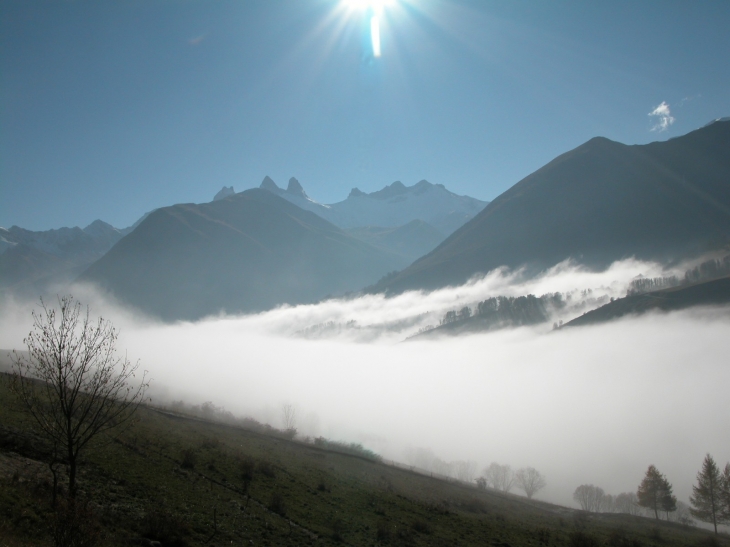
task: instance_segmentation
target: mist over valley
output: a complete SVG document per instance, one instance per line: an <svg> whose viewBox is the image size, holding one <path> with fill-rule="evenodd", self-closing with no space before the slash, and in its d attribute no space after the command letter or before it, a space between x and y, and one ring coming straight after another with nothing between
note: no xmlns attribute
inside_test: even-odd
<svg viewBox="0 0 730 547"><path fill-rule="evenodd" d="M0 98L0 436L0 543L3 547L401 545L409 546L730 547L730 139L727 4L560 4L411 0L324 0L67 3L6 1L0 8Z"/></svg>

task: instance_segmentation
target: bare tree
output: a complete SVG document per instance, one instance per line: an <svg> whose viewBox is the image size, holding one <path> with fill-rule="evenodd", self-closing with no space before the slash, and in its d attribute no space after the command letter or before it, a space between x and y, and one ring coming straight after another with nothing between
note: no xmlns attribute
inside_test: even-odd
<svg viewBox="0 0 730 547"><path fill-rule="evenodd" d="M488 483L492 488L506 492L510 491L514 483L514 473L509 465L501 465L493 461L484 471L484 476Z"/></svg>
<svg viewBox="0 0 730 547"><path fill-rule="evenodd" d="M616 496L614 500L614 511L620 513L624 513L632 515L639 515L642 513L642 509L638 504L638 499L635 492L624 492Z"/></svg>
<svg viewBox="0 0 730 547"><path fill-rule="evenodd" d="M580 504L582 510L593 512L600 512L602 504L604 500L605 494L602 488L592 485L584 484L577 487L573 495L574 500Z"/></svg>
<svg viewBox="0 0 730 547"><path fill-rule="evenodd" d="M599 512L610 513L616 512L616 499L613 495L609 494L604 494L600 501Z"/></svg>
<svg viewBox="0 0 730 547"><path fill-rule="evenodd" d="M455 461L456 473L457 479L461 481L469 483L473 482L476 475L477 469L477 463L473 461Z"/></svg>
<svg viewBox="0 0 730 547"><path fill-rule="evenodd" d="M25 341L29 354L13 353L13 391L53 446L54 455L58 452L65 460L69 468L69 495L75 497L77 466L80 452L97 436L128 421L142 400L149 384L145 372L139 382L133 382L140 363L133 364L125 357L117 356L116 345L118 334L109 321L100 318L93 322L88 309L82 314L81 304L69 295L59 299L59 309L50 308L41 300L42 311L32 313L33 327Z"/></svg>
<svg viewBox="0 0 730 547"><path fill-rule="evenodd" d="M515 481L518 487L523 490L529 499L530 499L540 490L546 486L546 482L544 476L534 468L530 467L518 469L515 475Z"/></svg>
<svg viewBox="0 0 730 547"><path fill-rule="evenodd" d="M282 418L285 431L291 434L292 438L296 433L296 410L294 406L288 403L282 405Z"/></svg>

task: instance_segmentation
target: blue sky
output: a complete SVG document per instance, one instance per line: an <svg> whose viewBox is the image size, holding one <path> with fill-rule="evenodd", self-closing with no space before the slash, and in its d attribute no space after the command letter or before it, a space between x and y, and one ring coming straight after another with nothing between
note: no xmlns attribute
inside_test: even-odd
<svg viewBox="0 0 730 547"><path fill-rule="evenodd" d="M556 156L598 135L633 145L678 136L730 112L730 2L614 1L608 2L452 0L393 0L380 17L382 56L374 59L369 37L369 12L336 0L165 0L67 1L1 0L0 13L0 226L18 225L35 230L86 224L98 218L124 228L150 209L175 203L209 201L224 184L238 191L258 185L266 174L282 185L295 175L314 199L326 203L343 200L354 186L370 192L399 179L409 186L424 178L462 194L490 200ZM664 103L657 116L648 115ZM651 130L663 121L666 128Z"/></svg>

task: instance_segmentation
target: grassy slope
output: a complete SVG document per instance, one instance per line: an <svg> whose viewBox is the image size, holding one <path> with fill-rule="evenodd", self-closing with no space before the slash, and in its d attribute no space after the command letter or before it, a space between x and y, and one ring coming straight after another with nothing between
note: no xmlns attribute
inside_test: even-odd
<svg viewBox="0 0 730 547"><path fill-rule="evenodd" d="M638 545L696 545L709 536L704 531L627 515L590 515L558 506L439 480L387 465L231 427L169 416L145 408L138 413L138 422L117 441L96 445L81 468L80 489L90 503L106 534L104 545L130 545L135 538L156 536L166 545L491 545L496 546L571 545L571 535L579 529L600 541L596 545L631 545L615 542L617 531L639 541ZM4 376L0 384L0 546L50 545L47 530L51 515L49 510L48 473L38 461L43 442L32 434L28 419L13 409ZM250 488L251 502L242 494L241 461L254 461L255 469ZM182 469L182 451L192 449L198 459L193 469ZM284 516L268 509L277 498ZM214 510L219 532L207 543L214 530Z"/></svg>

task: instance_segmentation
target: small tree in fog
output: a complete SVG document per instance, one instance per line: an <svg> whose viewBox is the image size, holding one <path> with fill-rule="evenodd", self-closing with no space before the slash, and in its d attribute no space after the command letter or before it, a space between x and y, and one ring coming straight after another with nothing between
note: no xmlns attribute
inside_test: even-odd
<svg viewBox="0 0 730 547"><path fill-rule="evenodd" d="M615 499L613 495L609 494L605 494L601 500L599 512L615 512Z"/></svg>
<svg viewBox="0 0 730 547"><path fill-rule="evenodd" d="M131 364L128 359L117 355L116 345L118 334L109 321L91 319L88 307L82 315L81 304L69 295L59 299L59 309L48 308L41 298L41 312L32 312L33 328L24 341L28 349L27 356L13 352L13 391L54 448L54 461L58 452L69 468L69 495L75 497L77 468L80 452L99 434L119 426L128 420L141 402L148 385L145 372L138 384L133 381L139 364Z"/></svg>
<svg viewBox="0 0 730 547"><path fill-rule="evenodd" d="M506 492L510 491L514 483L514 473L509 465L501 465L493 461L484 471L484 477L489 485L496 490L500 490Z"/></svg>
<svg viewBox="0 0 730 547"><path fill-rule="evenodd" d="M455 463L456 471L456 476L458 480L469 483L473 482L475 476L477 471L477 463L472 461L459 461Z"/></svg>
<svg viewBox="0 0 730 547"><path fill-rule="evenodd" d="M532 499L535 494L546 486L546 482L543 475L533 467L527 467L518 470L515 475L515 480L517 487L524 491L528 499Z"/></svg>
<svg viewBox="0 0 730 547"><path fill-rule="evenodd" d="M583 484L576 488L573 495L573 499L580 504L582 510L592 512L600 512L606 492L601 488L590 484Z"/></svg>
<svg viewBox="0 0 730 547"><path fill-rule="evenodd" d="M638 498L634 492L625 492L616 496L614 502L614 511L632 515L638 515L642 512L638 504Z"/></svg>
<svg viewBox="0 0 730 547"><path fill-rule="evenodd" d="M296 410L294 406L290 404L282 404L282 418L285 431L293 437L296 433Z"/></svg>
<svg viewBox="0 0 730 547"><path fill-rule="evenodd" d="M667 512L676 510L676 498L672 493L672 486L664 476L657 469L654 465L650 465L637 491L638 504L643 507L647 508L654 511L655 518L659 520L659 511L665 511Z"/></svg>
<svg viewBox="0 0 730 547"><path fill-rule="evenodd" d="M697 485L693 486L693 493L690 497L691 508L690 511L693 516L704 522L713 523L715 534L717 534L717 523L726 522L722 498L723 478L713 458L708 453L703 462L702 468L697 475Z"/></svg>

